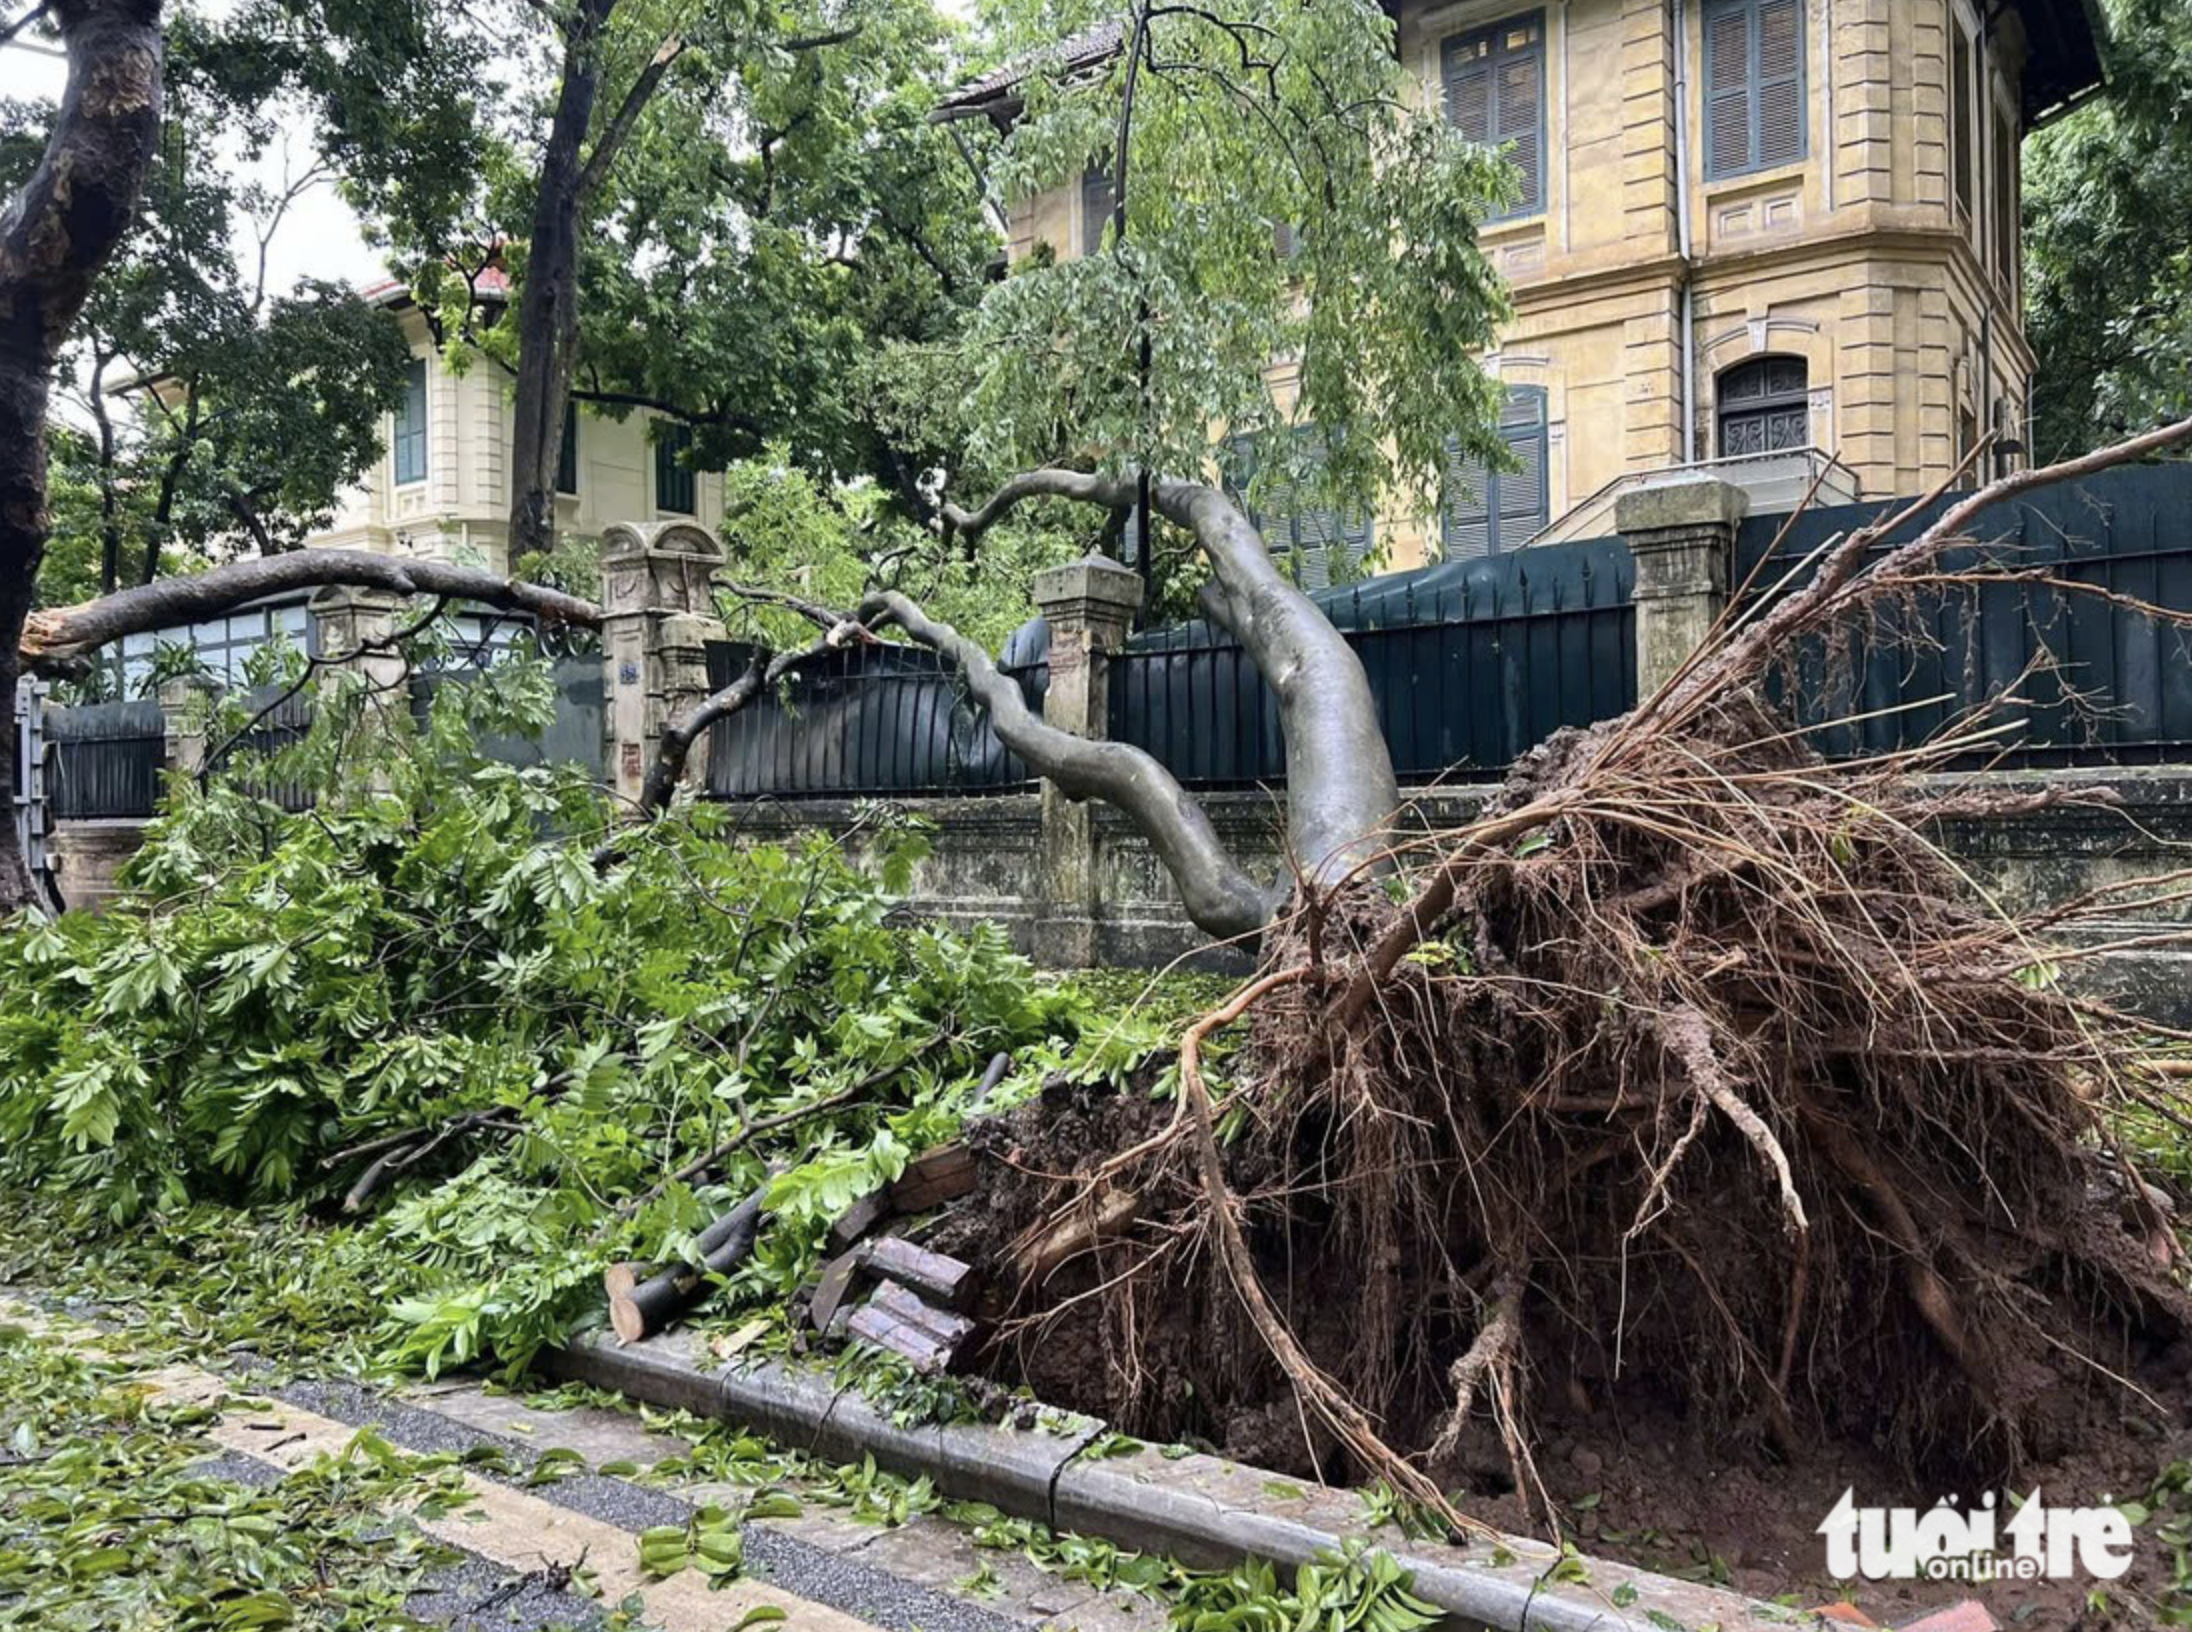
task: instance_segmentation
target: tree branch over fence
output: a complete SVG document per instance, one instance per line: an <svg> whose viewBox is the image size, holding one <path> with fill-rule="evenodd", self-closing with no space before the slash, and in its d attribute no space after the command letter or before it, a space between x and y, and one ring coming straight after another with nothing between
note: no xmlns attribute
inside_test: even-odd
<svg viewBox="0 0 2192 1632"><path fill-rule="evenodd" d="M1018 685L1002 673L982 647L927 614L900 593L884 592L865 600L857 615L864 624L895 623L921 644L941 654L959 670L976 702L986 709L999 738L1071 798L1097 798L1116 807L1139 828L1177 884L1190 919L1207 932L1222 939L1255 933L1270 916L1271 899L1226 851L1204 811L1151 755L1127 743L1086 739L1047 724L1029 709Z"/></svg>
<svg viewBox="0 0 2192 1632"><path fill-rule="evenodd" d="M309 549L268 558L242 561L201 573L160 580L80 605L33 612L26 625L20 649L25 666L53 666L131 634L143 633L221 615L258 600L304 589L338 586L379 589L401 596L435 596L531 615L547 626L599 629L604 615L596 604L563 592L470 567L425 560L409 560L365 551Z"/></svg>

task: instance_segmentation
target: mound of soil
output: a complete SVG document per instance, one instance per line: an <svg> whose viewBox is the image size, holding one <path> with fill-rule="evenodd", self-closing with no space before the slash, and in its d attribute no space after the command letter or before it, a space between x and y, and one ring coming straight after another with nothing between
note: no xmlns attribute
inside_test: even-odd
<svg viewBox="0 0 2192 1632"><path fill-rule="evenodd" d="M1478 1421L1431 1470L1469 1516L1515 1533L1548 1533L1548 1500L1563 1532L1589 1553L1771 1599L1791 1594L1806 1606L1850 1599L1884 1625L1900 1625L1930 1609L1977 1597L2005 1626L2076 1632L2155 1625L2151 1603L2172 1585L2171 1550L2142 1535L2133 1573L2089 1607L2089 1581L1859 1584L1829 1579L1818 1525L1848 1489L1866 1506L1972 1505L2006 1470L1944 1448L1913 1461L1908 1436L1877 1420L1877 1395L1815 1403L1817 1429L1794 1447L1778 1442L1766 1424L1702 1411L1641 1368L1579 1369L1533 1380L1529 1421L1540 1491L1521 1492L1495 1427ZM1200 1241L1168 1254L1156 1297L1120 1297L1121 1278L1139 1275L1150 1248L1131 1224L1090 1241L1003 1309L975 1369L1005 1385L1028 1385L1045 1402L1101 1415L1145 1440L1180 1443L1297 1477L1344 1485L1365 1477L1300 1405ZM2192 1340L2120 1343L2099 1360L2144 1391L2141 1399L2068 1354L2038 1388L2053 1431L2019 1462L2016 1489L2042 1488L2050 1505L2092 1506L2142 1496L2168 1464L2192 1458ZM1148 1081L1123 1094L1057 1081L1035 1102L969 1129L987 1181L943 1222L932 1244L951 1255L993 1265L1030 1246L1076 1176L1163 1130L1173 1101ZM1320 1363L1336 1365L1360 1336L1359 1307L1368 1291L1344 1241L1313 1229L1258 1232L1259 1267L1291 1326ZM1436 1388L1423 1390L1413 1411L1385 1423L1390 1443L1420 1456L1436 1438ZM2108 1187L2112 1170L2096 1161L2095 1186ZM1943 1404L1944 1421L1960 1416L1961 1402ZM1422 1371L1443 1376L1439 1356Z"/></svg>

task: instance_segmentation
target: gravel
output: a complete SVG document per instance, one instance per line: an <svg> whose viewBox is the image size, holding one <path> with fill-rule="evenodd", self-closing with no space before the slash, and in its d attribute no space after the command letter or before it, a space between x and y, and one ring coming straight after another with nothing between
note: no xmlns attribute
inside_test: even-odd
<svg viewBox="0 0 2192 1632"><path fill-rule="evenodd" d="M821 1603L892 1632L1025 1632L1025 1623L956 1596L912 1583L881 1570L756 1523L743 1526L742 1535L749 1572L801 1597Z"/></svg>

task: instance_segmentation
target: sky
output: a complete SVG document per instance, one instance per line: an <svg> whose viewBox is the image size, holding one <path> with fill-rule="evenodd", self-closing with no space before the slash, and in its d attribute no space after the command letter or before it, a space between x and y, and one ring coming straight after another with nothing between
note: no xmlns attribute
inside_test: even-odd
<svg viewBox="0 0 2192 1632"><path fill-rule="evenodd" d="M291 207L269 249L269 294L284 294L305 276L342 281L361 287L382 280L387 273L379 255L366 244L357 218L328 181L313 186ZM0 99L58 101L65 78L64 65L55 49L43 42L24 43L20 38L0 48ZM276 189L312 163L311 145L302 129L292 129L255 164L247 165L230 155L230 166ZM239 223L239 264L251 266L256 251L246 223Z"/></svg>

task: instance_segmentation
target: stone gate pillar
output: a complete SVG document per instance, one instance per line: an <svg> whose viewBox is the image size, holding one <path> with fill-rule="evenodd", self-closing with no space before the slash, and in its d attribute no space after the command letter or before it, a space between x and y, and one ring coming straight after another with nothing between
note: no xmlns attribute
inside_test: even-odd
<svg viewBox="0 0 2192 1632"><path fill-rule="evenodd" d="M330 675L343 672L359 673L376 692L394 693L407 678L407 658L394 644L394 637L403 626L408 602L404 597L386 590L333 584L316 591L309 602L313 647Z"/></svg>
<svg viewBox="0 0 2192 1632"><path fill-rule="evenodd" d="M1697 476L1648 485L1618 496L1615 525L1630 547L1635 566L1636 656L1640 699L1650 697L1697 649L1726 606L1737 529L1749 508L1745 492L1716 478Z"/></svg>
<svg viewBox="0 0 2192 1632"><path fill-rule="evenodd" d="M155 695L163 717L163 761L165 770L187 776L196 776L203 767L207 751L207 721L215 687L200 676L178 676L159 682Z"/></svg>
<svg viewBox="0 0 2192 1632"><path fill-rule="evenodd" d="M712 579L723 558L720 546L706 529L689 521L613 524L602 534L603 636L610 786L628 808L636 801L668 718L710 693L705 647L728 638L726 627L714 614ZM695 745L685 777L690 786L704 782L707 772L706 740Z"/></svg>
<svg viewBox="0 0 2192 1632"><path fill-rule="evenodd" d="M1093 555L1038 574L1033 595L1049 627L1049 680L1044 713L1048 724L1086 738L1101 739L1108 735L1109 657L1122 647L1144 593L1140 575L1110 559ZM1052 967L1085 968L1097 960L1096 922L1101 904L1093 809L1084 801L1070 800L1047 778L1042 785L1042 859L1033 949L1038 962Z"/></svg>

